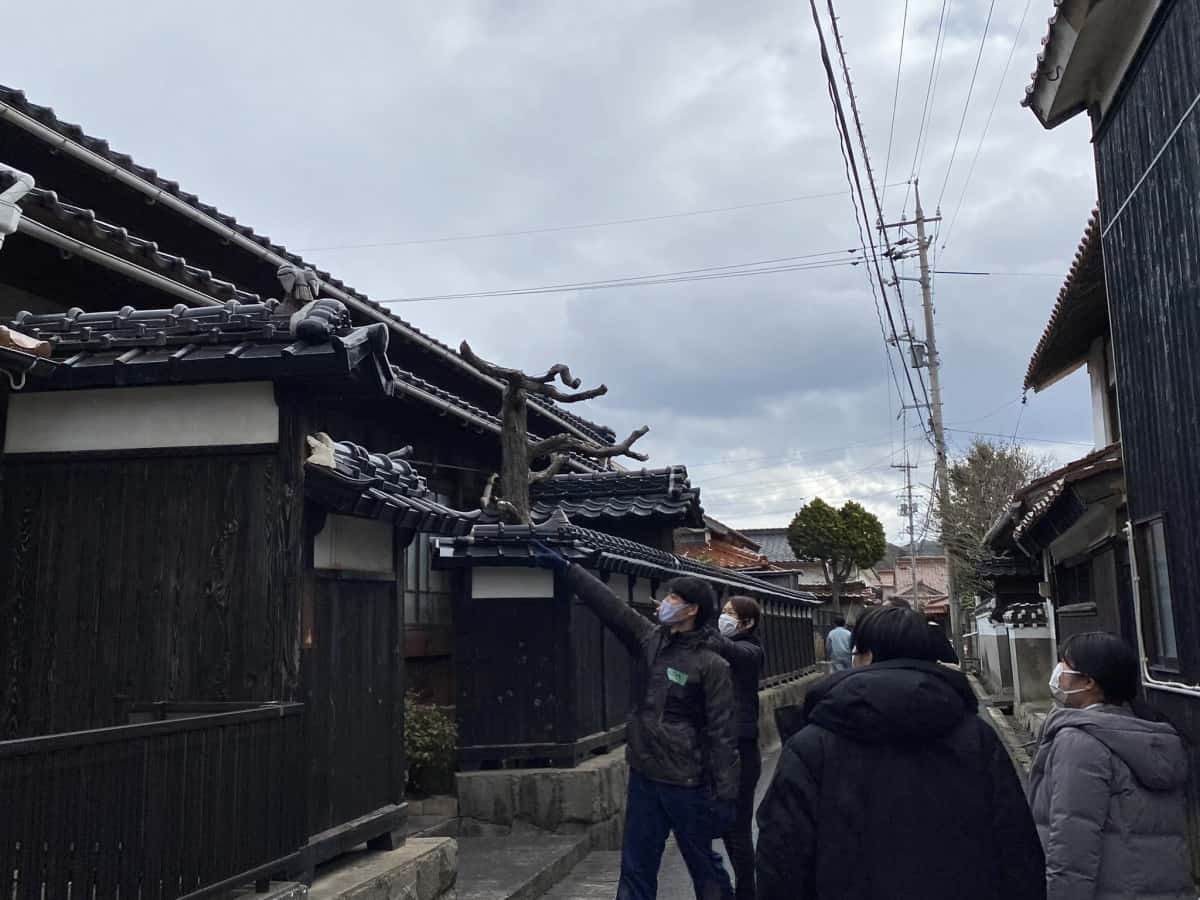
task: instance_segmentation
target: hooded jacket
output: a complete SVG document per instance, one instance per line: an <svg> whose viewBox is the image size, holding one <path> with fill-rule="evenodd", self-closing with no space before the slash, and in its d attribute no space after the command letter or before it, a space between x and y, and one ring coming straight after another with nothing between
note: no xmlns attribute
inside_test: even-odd
<svg viewBox="0 0 1200 900"><path fill-rule="evenodd" d="M1187 775L1187 760L1181 739L1170 725L1140 720L1124 707L1105 705L1082 710L1059 709L1046 721L1031 773L1030 794L1033 813L1046 853L1048 896L1051 900L1195 900L1197 894L1189 872L1184 791Z"/></svg>
<svg viewBox="0 0 1200 900"><path fill-rule="evenodd" d="M623 602L602 582L581 566L573 564L564 575L569 588L585 603L643 664L639 675L645 679L641 697L631 713L627 728L627 759L631 768L649 780L685 787L711 787L717 799L729 802L738 798L739 761L736 743L732 681L728 664L708 646L708 634L702 631L673 633L669 626L656 626Z"/></svg>
<svg viewBox="0 0 1200 900"><path fill-rule="evenodd" d="M1044 864L1040 843L1011 761L992 728L977 716L977 701L964 675L933 662L893 660L835 674L810 689L804 704L805 725L788 741L758 814L759 834L757 870L759 900L1041 900L1045 897Z"/></svg>

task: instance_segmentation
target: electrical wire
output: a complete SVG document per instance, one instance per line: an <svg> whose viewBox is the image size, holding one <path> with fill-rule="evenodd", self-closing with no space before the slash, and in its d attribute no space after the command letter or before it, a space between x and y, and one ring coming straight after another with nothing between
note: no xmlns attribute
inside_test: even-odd
<svg viewBox="0 0 1200 900"><path fill-rule="evenodd" d="M959 146L973 94L995 7L996 0L991 0L986 18L974 67L950 158L948 162L943 184L939 193L935 209L940 211L941 203L948 185Z"/></svg>
<svg viewBox="0 0 1200 900"><path fill-rule="evenodd" d="M890 325L892 338L898 351L900 339L889 301L873 237L866 236L870 233L870 219L849 131L824 33L815 0L810 0L810 7L819 42L822 62L826 73L828 91L834 111L835 123L855 211L855 218L865 256L869 256L874 265L882 297L876 294L872 282L872 292L886 345L889 344L878 305L881 298ZM904 367L905 376L915 405L920 403L909 369ZM889 363L895 376L894 364L888 350ZM862 138L861 123L858 123L860 139ZM872 179L868 161L868 176ZM896 378L897 388L900 392L899 382ZM832 18L836 21L830 4ZM879 196L875 193L877 205ZM853 103L853 94L851 90L850 95ZM925 384L921 381L923 392Z"/></svg>
<svg viewBox="0 0 1200 900"><path fill-rule="evenodd" d="M941 246L944 250L950 239L979 158L995 112L1031 6L1033 0L1027 0L1007 58L1000 77L990 110L981 133L968 173L954 211L946 231L946 237Z"/></svg>
<svg viewBox="0 0 1200 900"><path fill-rule="evenodd" d="M885 166L883 192L883 198L886 198L887 182L890 172L890 161L892 157L896 118L906 35L907 21L909 9L909 0L905 0L904 4L899 53L897 65L890 126Z"/></svg>
<svg viewBox="0 0 1200 900"><path fill-rule="evenodd" d="M1023 437L1021 441L1076 446L1093 446L1091 441L1073 441L1067 440L1027 437ZM1000 438L1011 441L1012 436L1007 434L986 432L964 429L945 427L946 431L975 436Z"/></svg>
<svg viewBox="0 0 1200 900"><path fill-rule="evenodd" d="M829 260L768 267L750 268L734 271L685 270L680 273L664 273L660 275L637 276L588 282L575 282L520 288L392 298L376 301L382 304L392 304L434 301L448 301L533 295L655 285L684 283L800 271L812 271L853 267L859 265L862 260ZM697 271L704 274L684 274Z"/></svg>
<svg viewBox="0 0 1200 900"><path fill-rule="evenodd" d="M296 252L322 252L472 241L506 237L520 236L636 224L776 206L841 196L841 191L796 196L735 205L645 216L562 225L416 239L405 239L364 243L333 245L298 248ZM894 186L898 186L904 182L897 182Z"/></svg>
<svg viewBox="0 0 1200 900"><path fill-rule="evenodd" d="M931 64L929 78L911 166L908 186L902 206L902 219L907 209L907 201L911 192L911 179L918 174L917 164L926 129L926 125L932 97L947 13L950 0L943 0Z"/></svg>
<svg viewBox="0 0 1200 900"><path fill-rule="evenodd" d="M936 107L936 98L940 84L941 71L944 63L947 34L942 31L940 52L936 61L936 70L932 86L932 90L929 100L929 114L928 125L932 127L933 113ZM929 128L924 131L924 142L920 149L920 154L915 173L918 177L923 168L929 142ZM948 25L953 4L953 0L949 0L946 12L946 24Z"/></svg>

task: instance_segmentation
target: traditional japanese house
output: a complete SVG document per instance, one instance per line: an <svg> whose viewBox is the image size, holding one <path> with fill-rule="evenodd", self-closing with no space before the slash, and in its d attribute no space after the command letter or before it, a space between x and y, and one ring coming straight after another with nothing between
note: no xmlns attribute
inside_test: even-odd
<svg viewBox="0 0 1200 900"><path fill-rule="evenodd" d="M720 598L733 593L756 597L764 608L762 627L767 662L764 684L775 684L801 676L815 665L812 611L820 603L812 595L779 587L738 572L693 561L653 546L574 524L560 508L534 526L477 525L468 537L432 539L438 567L471 573L462 584L455 615L460 764L467 768L510 765L572 765L623 742L626 718L636 699L638 672L625 648L580 600L572 596L560 578L533 565L531 542L537 540L592 568L628 603L648 616L653 614L654 596L664 582L683 573L707 579Z"/></svg>
<svg viewBox="0 0 1200 900"><path fill-rule="evenodd" d="M696 561L708 563L723 568L747 570L762 570L770 568L771 562L761 551L760 545L742 533L709 516L704 516L702 527L677 528L674 535L675 550L682 556Z"/></svg>
<svg viewBox="0 0 1200 900"><path fill-rule="evenodd" d="M453 702L453 573L432 570L428 544L415 533L463 534L473 521L484 481L497 468L500 384L330 275L314 273L298 258L15 92L0 87L0 321L11 334L52 345L51 358L0 341L0 804L9 812L0 828L0 895L64 897L67 883L105 897L150 890L168 896L220 894L230 883L307 869L356 843L388 844L404 817L403 694L407 685L442 703ZM611 444L612 432L539 398L530 404L530 429ZM596 473L598 465L572 456L567 469ZM284 279L283 306L267 299Z"/></svg>

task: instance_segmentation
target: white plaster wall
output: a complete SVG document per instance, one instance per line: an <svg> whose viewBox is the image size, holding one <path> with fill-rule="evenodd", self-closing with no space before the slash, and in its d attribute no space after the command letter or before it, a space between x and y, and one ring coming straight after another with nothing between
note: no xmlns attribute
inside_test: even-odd
<svg viewBox="0 0 1200 900"><path fill-rule="evenodd" d="M543 569L523 568L498 568L476 567L472 571L472 598L477 599L539 598L552 598L554 594L554 581L552 573Z"/></svg>
<svg viewBox="0 0 1200 900"><path fill-rule="evenodd" d="M314 565L315 569L366 572L383 575L395 575L393 527L389 523L357 517L331 514L326 517L324 528L314 537Z"/></svg>
<svg viewBox="0 0 1200 900"><path fill-rule="evenodd" d="M270 381L226 384L158 386L10 394L5 445L5 453L45 453L187 447L240 446L278 443L279 415Z"/></svg>

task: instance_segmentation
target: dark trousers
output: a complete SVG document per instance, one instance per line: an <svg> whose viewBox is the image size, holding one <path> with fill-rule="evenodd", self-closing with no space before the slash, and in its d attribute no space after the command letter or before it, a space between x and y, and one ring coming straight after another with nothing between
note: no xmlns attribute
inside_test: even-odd
<svg viewBox="0 0 1200 900"><path fill-rule="evenodd" d="M683 787L652 781L630 770L620 881L616 900L654 900L657 895L658 875L667 837L672 832L691 876L697 900L733 900L732 886L719 855L713 851L713 809L710 792L702 787Z"/></svg>
<svg viewBox="0 0 1200 900"><path fill-rule="evenodd" d="M736 900L756 900L754 847L752 830L755 807L755 791L761 773L762 759L757 739L743 739L738 742L740 761L740 778L736 820L732 829L723 835L723 840L734 871L736 883Z"/></svg>

